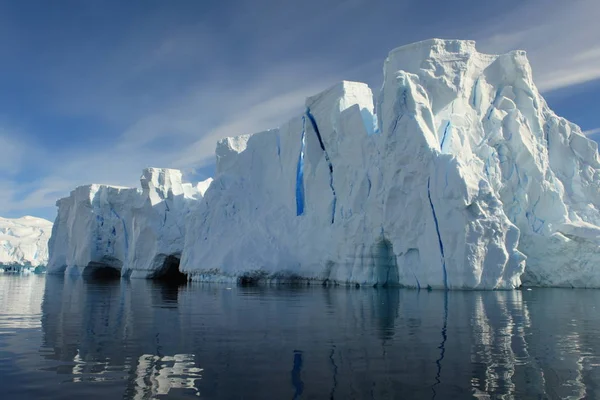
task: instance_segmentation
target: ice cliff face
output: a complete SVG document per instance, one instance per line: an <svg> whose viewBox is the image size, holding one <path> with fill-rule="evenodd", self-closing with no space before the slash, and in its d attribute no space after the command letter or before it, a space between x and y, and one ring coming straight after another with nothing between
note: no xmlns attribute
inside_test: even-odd
<svg viewBox="0 0 600 400"><path fill-rule="evenodd" d="M124 276L145 277L157 277L166 273L173 262L178 262L183 246L185 218L201 197L208 182L199 183L197 187L181 181L181 172L177 170L149 168L144 170L141 179L141 189L116 187L103 185L91 185L79 187L73 191L69 197L61 199L56 203L59 209L50 242L49 273L64 272L67 268L72 272L86 274L93 272L95 268L113 268Z"/></svg>
<svg viewBox="0 0 600 400"><path fill-rule="evenodd" d="M20 265L45 266L48 261L48 242L52 227L52 223L44 219L26 216L21 218L15 219L0 218L0 265Z"/></svg>
<svg viewBox="0 0 600 400"><path fill-rule="evenodd" d="M596 143L582 136L580 128L554 114L537 91L525 53L518 51L499 56L478 53L472 41L430 40L392 50L384 65L384 84L376 100L376 114L372 92L364 83L343 82L306 101L306 112L277 129L223 140L217 144L217 175L202 199L184 219L186 224L161 225L158 216L143 225L150 236L177 238L178 245L163 251L165 240L156 239L136 245L115 227L116 235L133 247L151 246L152 251L123 250L118 260L128 260L126 268L150 277L161 263L148 260L148 254L181 254L180 270L198 280L228 281L240 278L282 280L301 278L327 282L409 286L420 288L513 288L522 284L557 286L600 287L600 275L593 270L600 259L598 251L600 228L600 167ZM119 191L120 212L127 215L141 208ZM59 215L72 213L73 205L59 203ZM82 247L70 245L66 250L78 253ZM111 236L102 231L102 241Z"/></svg>

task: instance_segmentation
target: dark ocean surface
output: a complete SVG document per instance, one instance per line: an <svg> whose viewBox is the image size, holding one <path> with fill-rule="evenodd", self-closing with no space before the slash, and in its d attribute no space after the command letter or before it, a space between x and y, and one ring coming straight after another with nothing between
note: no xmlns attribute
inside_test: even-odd
<svg viewBox="0 0 600 400"><path fill-rule="evenodd" d="M459 291L455 292L310 286L248 287L194 284L171 286L143 280L87 282L80 278L0 274L0 399L142 399L159 398L250 399L389 399L516 398L521 399L600 398L600 290L540 289L500 292Z"/></svg>

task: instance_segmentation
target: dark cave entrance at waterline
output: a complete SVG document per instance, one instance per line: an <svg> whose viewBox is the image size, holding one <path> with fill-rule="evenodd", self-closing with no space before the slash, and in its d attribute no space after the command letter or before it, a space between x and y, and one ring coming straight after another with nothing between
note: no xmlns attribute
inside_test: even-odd
<svg viewBox="0 0 600 400"><path fill-rule="evenodd" d="M98 262L90 262L84 270L82 275L84 279L89 280L117 280L121 278L121 273L120 269L104 263Z"/></svg>
<svg viewBox="0 0 600 400"><path fill-rule="evenodd" d="M165 257L161 267L151 276L151 279L158 281L169 283L182 284L188 282L188 276L179 270L180 264L180 258L174 255L170 255Z"/></svg>

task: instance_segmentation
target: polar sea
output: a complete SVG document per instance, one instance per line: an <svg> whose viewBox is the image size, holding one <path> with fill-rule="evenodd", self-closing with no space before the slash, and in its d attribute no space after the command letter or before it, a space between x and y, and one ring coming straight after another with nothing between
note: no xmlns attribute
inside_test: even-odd
<svg viewBox="0 0 600 400"><path fill-rule="evenodd" d="M600 290L540 289L507 291L433 291L386 288L323 287L319 285L247 287L193 283L170 285L144 280L87 281L82 278L0 274L0 376L2 399L171 399L188 398L221 399L406 399L517 398L521 399L600 398Z"/></svg>

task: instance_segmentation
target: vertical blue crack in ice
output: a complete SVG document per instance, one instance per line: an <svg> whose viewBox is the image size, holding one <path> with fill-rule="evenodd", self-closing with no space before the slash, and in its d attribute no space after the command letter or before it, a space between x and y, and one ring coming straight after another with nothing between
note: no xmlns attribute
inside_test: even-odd
<svg viewBox="0 0 600 400"><path fill-rule="evenodd" d="M440 233L438 220L432 200L430 190L430 178L429 176L427 186L429 203L431 208L435 226L440 248L441 258L443 273L444 287L447 291L448 288L447 275L444 251L442 238Z"/></svg>
<svg viewBox="0 0 600 400"><path fill-rule="evenodd" d="M542 234L541 231L545 223L545 220L538 217L537 216L535 210L539 202L540 202L541 196L539 196L537 200L534 204L531 210L531 212L527 211L526 213L526 217L529 223L531 224L532 230L535 233Z"/></svg>
<svg viewBox="0 0 600 400"><path fill-rule="evenodd" d="M99 227L103 227L104 225L104 219L102 216L98 215L96 217L97 226L97 232L95 242L95 252L99 252L101 248L101 244L102 240L100 235L98 231L99 231ZM114 226L113 229L114 231Z"/></svg>
<svg viewBox="0 0 600 400"><path fill-rule="evenodd" d="M326 149L320 132L316 121L309 108L306 109L306 115L309 119L314 130L316 134L321 148L324 153L326 161L328 163L330 179L329 180L329 185L333 195L332 213L331 222L333 224L335 220L335 214L336 208L337 198L334 186L333 177L333 166L328 153Z"/></svg>
<svg viewBox="0 0 600 400"><path fill-rule="evenodd" d="M278 157L280 157L281 151L281 141L280 134L281 133L277 132L276 139L277 153Z"/></svg>
<svg viewBox="0 0 600 400"><path fill-rule="evenodd" d="M494 99L491 104L489 110L487 114L487 120L490 120L495 107L501 92L502 88L498 88L498 89L496 92Z"/></svg>
<svg viewBox="0 0 600 400"><path fill-rule="evenodd" d="M413 275L416 281L418 291L419 289L420 291L421 287L420 283L417 277L415 272L413 270Z"/></svg>
<svg viewBox="0 0 600 400"><path fill-rule="evenodd" d="M163 222L163 228L166 225L167 215L170 210L169 205L168 207L167 199L164 199L165 208L165 212Z"/></svg>
<svg viewBox="0 0 600 400"><path fill-rule="evenodd" d="M281 134L279 130L278 129L276 136L277 155L279 164L280 166L280 170L283 171L283 168L281 160Z"/></svg>
<svg viewBox="0 0 600 400"><path fill-rule="evenodd" d="M118 219L122 222L123 230L125 238L125 246L126 254L128 254L129 245L128 238L128 234L125 221L120 217L120 216L114 209L111 204L110 209L111 211L115 216Z"/></svg>
<svg viewBox="0 0 600 400"><path fill-rule="evenodd" d="M442 330L441 332L442 336L442 340L438 348L440 351L440 356L436 361L437 371L435 379L436 381L432 386L432 390L433 394L432 399L435 399L437 394L435 387L441 383L442 362L445 356L445 344L447 340L447 332L448 310L448 293L447 290L444 294L444 310Z"/></svg>
<svg viewBox="0 0 600 400"><path fill-rule="evenodd" d="M305 118L303 115L302 120L301 145L298 160L297 166L296 181L296 196L297 216L303 215L304 211L304 184L303 180L304 164L305 140Z"/></svg>
<svg viewBox="0 0 600 400"><path fill-rule="evenodd" d="M407 90L405 89L402 93L402 101L397 105L397 109L398 117L395 119L394 124L390 132L394 135L398 124L404 115L404 114L408 113L407 96Z"/></svg>
<svg viewBox="0 0 600 400"><path fill-rule="evenodd" d="M440 145L440 151L444 152L444 144L446 140L447 136L448 132L449 133L451 125L451 123L452 122L448 121L444 129L444 131Z"/></svg>
<svg viewBox="0 0 600 400"><path fill-rule="evenodd" d="M391 133L395 133L396 129L398 125L398 124L404 115L405 114L401 114L395 119L394 124L391 130Z"/></svg>
<svg viewBox="0 0 600 400"><path fill-rule="evenodd" d="M479 86L480 80L480 78L478 78L475 83L473 89L472 104L474 108L477 108L477 91Z"/></svg>

